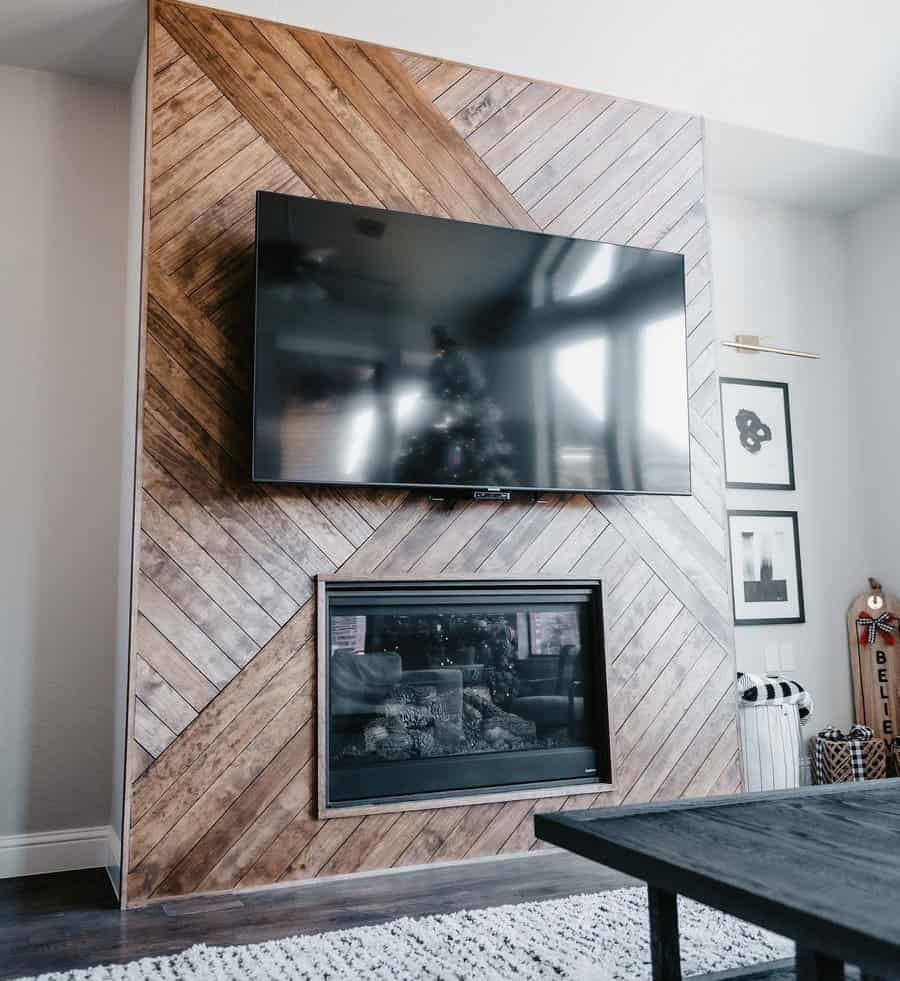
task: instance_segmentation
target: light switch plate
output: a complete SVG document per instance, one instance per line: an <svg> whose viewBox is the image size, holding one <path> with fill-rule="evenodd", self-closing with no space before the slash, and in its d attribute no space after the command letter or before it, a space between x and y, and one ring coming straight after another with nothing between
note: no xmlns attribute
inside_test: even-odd
<svg viewBox="0 0 900 981"><path fill-rule="evenodd" d="M771 675L780 673L781 665L779 650L779 645L776 643L767 643L764 648L765 664L765 669L766 673Z"/></svg>

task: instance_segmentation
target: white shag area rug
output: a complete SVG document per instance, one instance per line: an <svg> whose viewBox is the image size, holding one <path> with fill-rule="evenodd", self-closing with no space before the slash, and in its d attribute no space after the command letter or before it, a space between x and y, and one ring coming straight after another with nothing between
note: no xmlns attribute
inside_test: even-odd
<svg viewBox="0 0 900 981"><path fill-rule="evenodd" d="M406 918L379 925L308 936L299 936L247 946L213 947L199 945L174 956L145 959L127 964L43 975L40 981L358 981L365 978L380 981L493 981L545 979L640 981L650 977L646 891L640 887L543 902L521 904L412 919ZM690 901L679 900L682 963L685 976L756 964L793 956L795 946L785 939Z"/></svg>

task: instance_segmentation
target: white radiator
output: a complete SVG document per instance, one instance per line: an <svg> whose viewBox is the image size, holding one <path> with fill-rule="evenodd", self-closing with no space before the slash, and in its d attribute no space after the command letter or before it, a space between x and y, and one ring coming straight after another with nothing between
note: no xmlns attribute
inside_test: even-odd
<svg viewBox="0 0 900 981"><path fill-rule="evenodd" d="M738 726L741 749L744 786L745 791L776 790L800 787L800 753L801 741L798 708L794 705L744 704L738 709Z"/></svg>

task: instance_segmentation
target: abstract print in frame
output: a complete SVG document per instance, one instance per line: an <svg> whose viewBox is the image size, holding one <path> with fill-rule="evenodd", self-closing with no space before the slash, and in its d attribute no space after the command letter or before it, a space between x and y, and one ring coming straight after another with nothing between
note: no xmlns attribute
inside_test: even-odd
<svg viewBox="0 0 900 981"><path fill-rule="evenodd" d="M792 491L796 489L794 470L789 393L787 383L780 382L722 377L720 381L726 487L730 489L759 489Z"/></svg>
<svg viewBox="0 0 900 981"><path fill-rule="evenodd" d="M732 569L735 625L785 624L805 622L797 511L728 510Z"/></svg>

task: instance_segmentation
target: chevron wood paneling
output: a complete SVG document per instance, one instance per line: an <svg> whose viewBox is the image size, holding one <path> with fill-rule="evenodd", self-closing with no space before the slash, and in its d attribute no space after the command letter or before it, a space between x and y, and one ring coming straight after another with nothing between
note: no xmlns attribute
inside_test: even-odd
<svg viewBox="0 0 900 981"><path fill-rule="evenodd" d="M679 113L182 4L159 3L152 49L152 138L139 591L132 666L135 693L128 887L131 904L162 897L537 848L531 821L535 811L734 791L739 783L726 548L700 120ZM693 497L549 495L539 501L434 503L415 493L254 485L247 479L250 317L255 193L258 188L682 252L686 256ZM338 570L347 573L591 575L607 581L611 701L619 782L615 793L319 820L314 815L314 576Z"/></svg>

